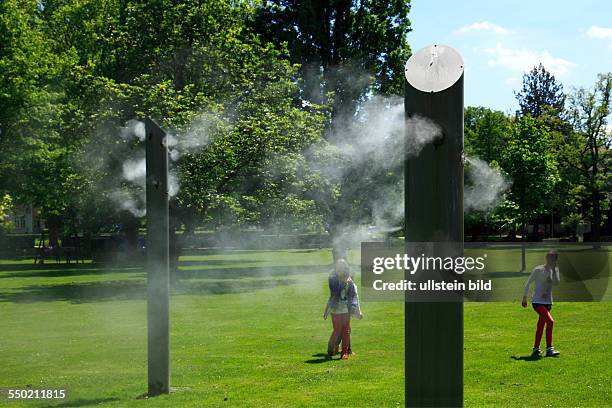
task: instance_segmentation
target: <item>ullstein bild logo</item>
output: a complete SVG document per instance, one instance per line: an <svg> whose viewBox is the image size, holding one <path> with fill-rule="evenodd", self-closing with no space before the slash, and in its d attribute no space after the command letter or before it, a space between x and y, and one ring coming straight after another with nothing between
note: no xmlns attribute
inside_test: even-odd
<svg viewBox="0 0 612 408"><path fill-rule="evenodd" d="M576 301L583 302L609 300L610 262L611 245L597 243L534 243L524 246L520 243L496 242L361 242L361 288L364 301L446 302L465 301L513 301L521 297L530 274L541 269L548 252L554 249L558 254L556 265L560 275L560 281L555 283L555 301ZM524 267L522 256L524 250L525 256Z"/></svg>
<svg viewBox="0 0 612 408"><path fill-rule="evenodd" d="M397 254L393 257L373 257L372 272L378 275L383 273L388 270L403 270L413 275L420 271L428 271L437 270L452 271L458 274L462 274L468 271L481 271L485 269L485 261L487 254L477 257L456 257L426 256L422 253L419 257L414 257L407 254Z"/></svg>

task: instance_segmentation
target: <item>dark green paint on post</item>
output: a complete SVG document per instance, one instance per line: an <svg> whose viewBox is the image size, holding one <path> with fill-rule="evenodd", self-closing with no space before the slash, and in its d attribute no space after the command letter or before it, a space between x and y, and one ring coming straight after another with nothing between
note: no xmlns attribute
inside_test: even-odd
<svg viewBox="0 0 612 408"><path fill-rule="evenodd" d="M155 122L149 119L145 119L146 137L146 202L147 238L146 242L147 254L146 266L148 299L147 306L148 338L148 395L153 396L169 393L170 368L169 363L169 208L168 185L168 152L166 144L166 134Z"/></svg>
<svg viewBox="0 0 612 408"><path fill-rule="evenodd" d="M439 126L443 136L434 142L426 145L417 156L412 155L408 145L405 167L405 186L406 242L463 242L463 63L461 57L451 48L440 44L421 49L411 57L406 65L405 112L409 121L427 118ZM459 302L424 303L406 301L405 306L405 386L407 407L454 407L463 405L463 304ZM406 143L410 143L411 136L414 126L408 126Z"/></svg>

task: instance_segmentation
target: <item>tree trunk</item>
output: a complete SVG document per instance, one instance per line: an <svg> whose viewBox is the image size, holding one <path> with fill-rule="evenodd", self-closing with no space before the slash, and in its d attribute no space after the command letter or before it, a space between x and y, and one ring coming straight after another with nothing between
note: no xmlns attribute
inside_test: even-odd
<svg viewBox="0 0 612 408"><path fill-rule="evenodd" d="M62 225L62 218L56 215L54 216L49 216L46 221L46 225L48 229L49 245L50 247L57 248L59 245L59 240L60 232Z"/></svg>
<svg viewBox="0 0 612 408"><path fill-rule="evenodd" d="M522 273L526 272L526 225L524 222L522 225L522 229L521 250L521 271Z"/></svg>
<svg viewBox="0 0 612 408"><path fill-rule="evenodd" d="M599 192L595 191L592 196L593 208L593 216L591 225L592 229L592 241L599 242L601 238L601 213Z"/></svg>

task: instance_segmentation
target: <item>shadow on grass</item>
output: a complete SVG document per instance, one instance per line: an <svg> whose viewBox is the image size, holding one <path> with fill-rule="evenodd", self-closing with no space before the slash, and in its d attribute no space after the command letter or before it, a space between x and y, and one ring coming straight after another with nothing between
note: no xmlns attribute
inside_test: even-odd
<svg viewBox="0 0 612 408"><path fill-rule="evenodd" d="M214 259L216 260L200 260L192 261L188 260L179 262L179 266L217 266L234 265L247 263L251 264L265 262L262 260L244 260L236 259L220 260Z"/></svg>
<svg viewBox="0 0 612 408"><path fill-rule="evenodd" d="M305 265L303 266L279 266L257 267L245 267L217 269L203 269L179 270L179 277L186 279L236 279L246 277L288 276L293 275L321 273L328 273L330 267L327 265Z"/></svg>
<svg viewBox="0 0 612 408"><path fill-rule="evenodd" d="M238 280L230 282L178 282L173 290L173 294L178 295L194 295L217 294L231 294L251 292L256 290L269 289L279 286L289 286L298 282L292 279L259 279L257 280Z"/></svg>
<svg viewBox="0 0 612 408"><path fill-rule="evenodd" d="M257 267L232 267L232 265L239 265L246 262L251 263L259 263L264 262L259 260L249 261L223 260L206 260L202 261L181 261L178 267L200 266L204 267L217 266L226 266L225 268L215 269L199 269L179 270L179 277L190 279L196 278L209 279L234 279L244 277L280 276L307 273L318 273L327 272L328 266L279 266ZM0 278L46 278L108 274L117 273L133 273L144 272L144 265L124 264L45 264L41 265L25 264L0 265Z"/></svg>
<svg viewBox="0 0 612 408"><path fill-rule="evenodd" d="M305 250L303 249L294 249L290 248L282 249L255 249L257 248L249 249L227 248L200 248L196 249L190 248L184 248L182 253L186 256L215 255L229 255L238 254L261 253L277 252L292 253L299 253ZM314 248L310 248L306 251L321 251L327 248L318 249Z"/></svg>
<svg viewBox="0 0 612 408"><path fill-rule="evenodd" d="M106 403L114 402L120 400L117 398L100 398L96 399L78 399L71 401L62 401L55 404L45 405L44 408L57 408L61 407L63 408L92 406L101 404Z"/></svg>
<svg viewBox="0 0 612 408"><path fill-rule="evenodd" d="M0 264L0 278L48 277L56 277L115 273L128 272L143 270L144 266L144 262L102 263L70 264L62 263L48 262L44 264L35 264L31 263L23 264ZM238 264L242 261L232 260L203 260L201 261L181 261L179 266L191 266L195 265L208 266L221 266ZM264 262L259 260L251 260L243 262L253 263Z"/></svg>
<svg viewBox="0 0 612 408"><path fill-rule="evenodd" d="M304 361L304 363L309 364L318 364L335 361L334 360L334 359L330 356L325 353L318 353L311 356L314 357L318 357ZM338 359L340 358L336 359L335 360L340 360Z"/></svg>
<svg viewBox="0 0 612 408"><path fill-rule="evenodd" d="M530 354L532 355L524 356L511 356L511 360L512 359L516 361L538 361L542 359L543 358L541 355L535 354Z"/></svg>
<svg viewBox="0 0 612 408"><path fill-rule="evenodd" d="M143 272L143 266L138 267L134 266L128 267L119 267L115 266L106 268L104 267L93 268L91 264L87 264L77 269L74 265L63 265L63 267L49 268L48 265L42 265L38 268L35 266L29 265L28 269L21 269L25 272L17 272L0 274L0 278L23 278L40 277L44 278L63 277L73 276L96 275L101 275L115 273L132 273ZM13 271L18 268L12 268Z"/></svg>
<svg viewBox="0 0 612 408"><path fill-rule="evenodd" d="M34 264L31 262L26 263L10 264L0 264L0 272L34 271L43 270L83 269L87 269L96 268L93 263L78 263L80 264L73 263L69 264L61 263L57 263L54 261L48 261L47 263L41 264Z"/></svg>
<svg viewBox="0 0 612 408"><path fill-rule="evenodd" d="M77 304L95 302L123 300L146 300L146 282L140 279L134 280L76 283L53 285L28 286L19 291L0 292L0 302L24 303L62 301L66 301ZM173 295L201 295L222 294L243 293L293 284L297 281L290 279L259 279L257 280L239 280L228 282L178 282L173 291Z"/></svg>

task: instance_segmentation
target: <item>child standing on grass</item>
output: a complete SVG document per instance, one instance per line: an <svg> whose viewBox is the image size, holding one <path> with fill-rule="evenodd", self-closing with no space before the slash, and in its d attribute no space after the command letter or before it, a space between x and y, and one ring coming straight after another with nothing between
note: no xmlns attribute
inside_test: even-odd
<svg viewBox="0 0 612 408"><path fill-rule="evenodd" d="M324 313L325 320L331 312L332 318L333 331L329 339L327 353L330 357L334 355L338 352L339 339L342 345L341 359L348 359L350 352L350 319L352 314L360 320L363 316L360 309L356 285L350 276L348 264L344 259L340 259L336 262L334 270L328 279L330 294Z"/></svg>
<svg viewBox="0 0 612 408"><path fill-rule="evenodd" d="M550 312L552 308L552 287L560 282L559 270L556 265L558 256L557 251L549 251L546 256L546 264L542 265L536 266L529 277L524 290L524 295L522 301L522 306L527 308L527 298L532 281L535 283L534 293L531 299L532 307L538 313L539 317L537 324L534 345L532 355L539 356L543 353L540 348L540 344L544 329L546 325L546 356L557 357L560 353L554 349L552 344L554 320Z"/></svg>

